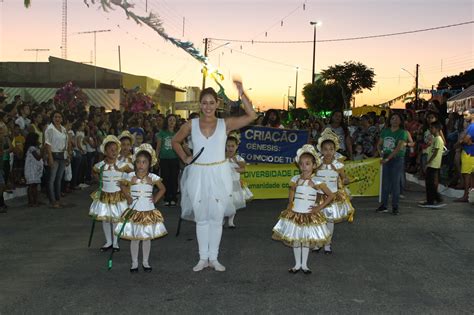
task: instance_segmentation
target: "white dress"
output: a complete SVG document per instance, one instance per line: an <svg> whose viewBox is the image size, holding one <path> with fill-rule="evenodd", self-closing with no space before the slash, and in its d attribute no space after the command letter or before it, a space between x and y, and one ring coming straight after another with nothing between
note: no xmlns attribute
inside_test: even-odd
<svg viewBox="0 0 474 315"><path fill-rule="evenodd" d="M223 216L231 216L236 213L232 195L233 190L232 175L232 170L230 164L225 156L225 149L227 137L226 128L224 119L218 119L217 125L213 134L208 139L203 135L200 129L198 118L192 120L192 128L191 135L194 152L199 152L203 147L204 150L198 159L192 164L185 168L181 181L181 191L182 195L181 204L182 211L181 215L183 219L194 221L222 220Z"/></svg>
<svg viewBox="0 0 474 315"><path fill-rule="evenodd" d="M44 168L42 159L38 160L33 156L33 152L37 152L37 155L41 155L39 148L32 146L28 149L26 155L24 172L26 184L40 184L43 173L43 168Z"/></svg>
<svg viewBox="0 0 474 315"><path fill-rule="evenodd" d="M252 200L253 195L249 189L242 183L240 173L236 170L240 167L238 163L245 162L245 160L240 156L236 154L235 159L229 160L232 170L233 194L233 199L234 205L236 210L241 209L246 207L246 201Z"/></svg>
<svg viewBox="0 0 474 315"><path fill-rule="evenodd" d="M113 165L107 164L103 161L100 162L95 164L93 171L99 175L99 189L91 194L93 201L90 207L89 215L93 216L96 220L117 222L120 218L122 214L128 207L125 195L120 191L119 182L127 172L133 171L129 163L117 162Z"/></svg>
<svg viewBox="0 0 474 315"><path fill-rule="evenodd" d="M135 172L131 172L124 177L124 182L130 184L130 191L133 201L129 208L123 213L119 222L115 230L115 234L118 236L123 226L123 231L120 237L129 240L150 240L162 237L168 234L164 224L164 220L161 212L157 210L152 200L153 192L153 187L157 181L161 181L161 178L157 174L149 173L148 176L154 184L149 184L142 180L138 179L136 183L132 183L133 176L136 176Z"/></svg>
<svg viewBox="0 0 474 315"><path fill-rule="evenodd" d="M322 212L312 213L310 207L315 205L319 202L318 194L318 190L313 188L309 184L309 180L304 180L300 179L300 175L296 175L291 180L290 185L296 186L294 200L290 203L290 208L283 211L279 216L279 220L273 229L272 239L281 241L286 245L293 247L297 247L301 246L308 247L323 246L329 242L332 234L327 227L325 218ZM316 187L324 184L313 177L312 180Z"/></svg>
<svg viewBox="0 0 474 315"><path fill-rule="evenodd" d="M354 209L350 201L350 197L343 185L339 176L339 171L343 169L344 164L336 160L335 160L330 164L322 164L316 173L316 179L325 183L328 188L335 194L333 201L328 206L322 210L327 220L335 223L351 219L354 213Z"/></svg>

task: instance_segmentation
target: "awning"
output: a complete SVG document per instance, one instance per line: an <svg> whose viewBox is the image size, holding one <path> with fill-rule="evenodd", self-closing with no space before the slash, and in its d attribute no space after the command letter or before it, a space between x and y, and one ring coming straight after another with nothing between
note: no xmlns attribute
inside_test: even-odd
<svg viewBox="0 0 474 315"><path fill-rule="evenodd" d="M469 109L474 108L474 85L471 85L471 86L467 88L460 93L450 98L447 102L448 112L462 112Z"/></svg>
<svg viewBox="0 0 474 315"><path fill-rule="evenodd" d="M58 89L54 88L33 88L3 87L4 91L7 96L6 102L8 103L12 102L15 95L20 95L22 99L28 102L34 102L39 103L48 101L53 99ZM88 105L104 107L107 109L120 109L120 89L81 89L88 97Z"/></svg>

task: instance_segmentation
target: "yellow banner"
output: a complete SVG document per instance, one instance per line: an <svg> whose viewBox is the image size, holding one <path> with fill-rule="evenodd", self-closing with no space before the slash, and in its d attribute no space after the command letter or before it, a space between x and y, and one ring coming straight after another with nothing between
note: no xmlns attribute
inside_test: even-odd
<svg viewBox="0 0 474 315"><path fill-rule="evenodd" d="M294 164L251 164L246 166L246 172L242 174L242 178L254 195L254 199L277 199L288 198L288 190L290 181L292 177L299 174L299 171ZM349 161L345 162L345 173L351 183L347 186L350 190L353 196L378 196L380 187L380 159L375 158L358 161Z"/></svg>

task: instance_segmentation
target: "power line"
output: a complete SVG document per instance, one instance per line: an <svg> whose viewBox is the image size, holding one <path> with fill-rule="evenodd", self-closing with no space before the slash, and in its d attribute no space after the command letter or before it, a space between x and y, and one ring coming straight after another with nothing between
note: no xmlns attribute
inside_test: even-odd
<svg viewBox="0 0 474 315"><path fill-rule="evenodd" d="M262 57L261 57L247 53L244 52L239 50L233 49L229 47L226 47L231 50L231 53L234 52L257 59L271 63L272 63L288 67L295 69L298 66L276 61ZM299 67L300 70L311 71L313 71L310 69Z"/></svg>
<svg viewBox="0 0 474 315"><path fill-rule="evenodd" d="M387 37L403 35L437 30L461 26L470 24L474 24L474 21L468 21L464 22L453 24L421 29L399 32L383 34L363 36L345 38L327 39L317 40L317 42L336 42L358 40L369 39ZM266 44L294 44L313 43L313 40L286 41L272 41L250 40L229 39L217 38L210 38L208 39L219 41L226 41L238 43Z"/></svg>

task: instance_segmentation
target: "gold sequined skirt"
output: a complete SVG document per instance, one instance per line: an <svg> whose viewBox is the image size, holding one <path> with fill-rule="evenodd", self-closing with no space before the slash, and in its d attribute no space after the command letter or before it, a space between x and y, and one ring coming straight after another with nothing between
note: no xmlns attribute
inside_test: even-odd
<svg viewBox="0 0 474 315"><path fill-rule="evenodd" d="M329 242L331 238L331 234L326 225L326 220L322 213L299 213L289 210L285 210L279 215L279 220L273 229L272 237L274 240L281 241L286 245L292 247L302 246L307 247L323 246Z"/></svg>
<svg viewBox="0 0 474 315"><path fill-rule="evenodd" d="M347 221L352 222L355 210L352 205L351 200L350 202L350 197L347 193L343 187L342 189L335 193L335 197L331 203L321 211L328 221L338 223L343 221ZM324 197L320 198L323 199Z"/></svg>
<svg viewBox="0 0 474 315"><path fill-rule="evenodd" d="M163 216L159 210L142 211L127 209L122 215L121 219L115 230L115 234L118 235L124 225L123 231L120 237L124 239L133 240L150 240L162 237L168 234L164 224ZM125 220L126 216L130 216L128 220L125 224Z"/></svg>
<svg viewBox="0 0 474 315"><path fill-rule="evenodd" d="M90 195L93 201L90 207L89 215L94 217L97 221L107 221L118 222L122 214L128 207L126 199L124 195L121 191L113 193L109 193L105 192L96 191Z"/></svg>

